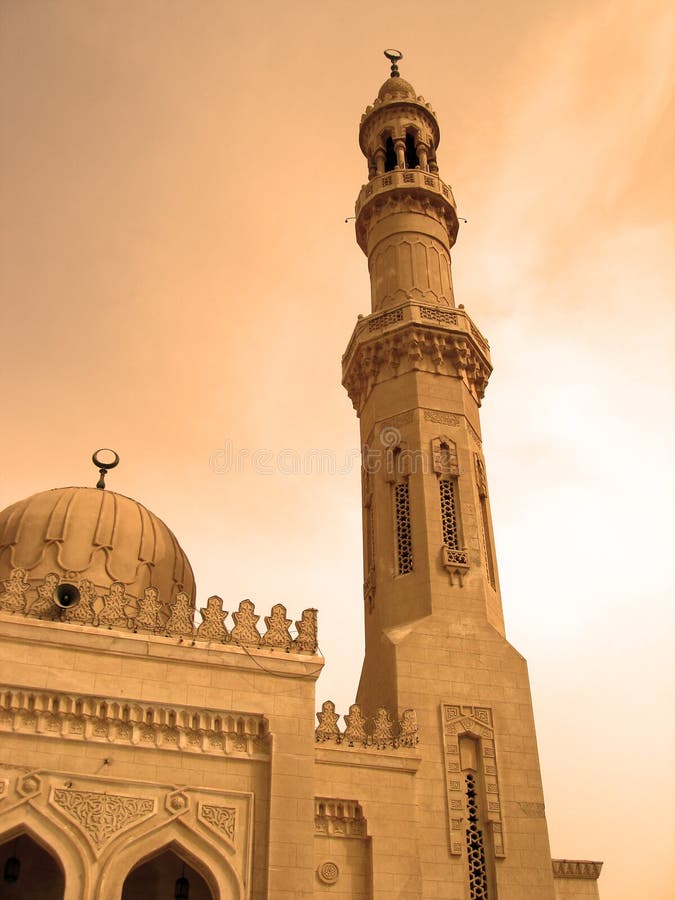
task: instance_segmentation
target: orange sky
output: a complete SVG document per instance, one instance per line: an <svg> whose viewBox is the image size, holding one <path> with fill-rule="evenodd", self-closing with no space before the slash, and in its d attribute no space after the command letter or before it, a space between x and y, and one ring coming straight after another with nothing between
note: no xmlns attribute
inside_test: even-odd
<svg viewBox="0 0 675 900"><path fill-rule="evenodd" d="M327 660L316 699L333 698L343 713L353 698L362 656L361 526L357 420L340 382L340 359L358 314L370 311L367 267L346 218L367 172L356 141L359 117L388 73L382 48L403 49L402 73L432 104L441 122L440 170L465 217L453 258L456 294L492 343L495 370L483 405L484 435L508 637L529 660L553 854L604 860L602 900L670 900L672 889L672 502L673 198L675 194L675 16L666 0L507 0L379 2L229 4L222 0L5 0L0 6L0 263L4 383L0 507L45 487L96 482L89 456L99 446L115 446L122 458L109 487L137 498L168 522L193 562L200 601L217 592L230 610L250 596L262 614L281 601L295 617L307 605L320 609L320 643ZM269 451L272 463L217 472L224 447ZM307 460L314 448L331 451L338 471L321 473ZM296 458L310 470L288 475Z"/></svg>

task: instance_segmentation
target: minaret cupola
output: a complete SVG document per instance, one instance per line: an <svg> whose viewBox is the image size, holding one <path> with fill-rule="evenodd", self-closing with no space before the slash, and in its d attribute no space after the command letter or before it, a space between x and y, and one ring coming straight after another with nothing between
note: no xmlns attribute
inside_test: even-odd
<svg viewBox="0 0 675 900"><path fill-rule="evenodd" d="M369 180L396 169L418 169L437 173L436 151L440 138L438 122L430 104L417 94L412 85L400 76L397 63L403 56L397 51L388 50L384 52L392 63L390 76L380 89L373 105L368 107L362 117L360 128L360 146L369 163Z"/></svg>
<svg viewBox="0 0 675 900"><path fill-rule="evenodd" d="M440 129L432 108L399 73L397 63L403 56L397 51L389 50L384 53L391 62L391 74L381 87L373 104L367 107L360 124L359 137L360 148L368 161L368 183L362 188L356 203L356 233L359 246L368 257L371 275L373 312L394 306L405 300L417 300L449 307L454 306L450 269L450 249L454 244L459 226L451 189L439 178L436 152L440 139Z"/></svg>

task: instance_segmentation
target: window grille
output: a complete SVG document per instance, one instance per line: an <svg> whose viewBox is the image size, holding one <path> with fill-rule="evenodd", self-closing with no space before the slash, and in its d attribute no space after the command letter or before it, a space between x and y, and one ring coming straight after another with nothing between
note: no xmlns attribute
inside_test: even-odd
<svg viewBox="0 0 675 900"><path fill-rule="evenodd" d="M413 569L412 536L411 531L409 486L407 481L394 485L396 528L397 558L397 575L403 575L411 573Z"/></svg>
<svg viewBox="0 0 675 900"><path fill-rule="evenodd" d="M439 480L443 541L444 545L450 549L459 550L459 539L454 480L446 479Z"/></svg>
<svg viewBox="0 0 675 900"><path fill-rule="evenodd" d="M489 900L488 889L488 879L482 831L479 827L479 815L477 793L475 777L471 772L465 776L466 790L466 803L468 827L466 831L467 855L468 860L470 895L471 900Z"/></svg>

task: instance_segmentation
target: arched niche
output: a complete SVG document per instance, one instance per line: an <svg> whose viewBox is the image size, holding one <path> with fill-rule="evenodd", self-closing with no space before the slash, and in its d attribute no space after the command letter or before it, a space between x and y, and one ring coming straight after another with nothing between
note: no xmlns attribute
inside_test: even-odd
<svg viewBox="0 0 675 900"><path fill-rule="evenodd" d="M65 891L65 877L59 861L52 853L25 831L9 837L0 838L0 896L10 897L14 900L63 900Z"/></svg>
<svg viewBox="0 0 675 900"><path fill-rule="evenodd" d="M208 837L183 824L178 818L162 827L131 838L121 846L116 845L103 863L93 900L128 900L123 891L128 876L148 862L169 851L183 862L201 878L208 888L207 900L243 900L245 893L244 885L227 858L230 852L221 842L215 843ZM146 893L142 900L153 900L153 895ZM173 898L174 877L168 897ZM190 900L194 900L190 890Z"/></svg>
<svg viewBox="0 0 675 900"><path fill-rule="evenodd" d="M185 878L186 893L190 900L215 900L206 880L170 847L163 851L141 863L130 872L125 880L122 890L122 900L173 900L176 894L176 881Z"/></svg>
<svg viewBox="0 0 675 900"><path fill-rule="evenodd" d="M87 895L89 881L87 865L80 849L62 827L28 804L22 804L4 814L2 822L4 829L0 834L1 865L0 870L0 896L4 896L3 891L14 900L52 900L52 894L40 888L27 888L24 876L29 872L33 872L33 864L46 861L46 867L54 876L59 891L53 895L60 900L78 900ZM14 845L18 838L18 857L21 863L20 879L10 887L2 880L7 857L13 855ZM23 849L32 846L38 848L38 852L31 849L24 861L22 857ZM43 881L38 877L37 884L41 885Z"/></svg>

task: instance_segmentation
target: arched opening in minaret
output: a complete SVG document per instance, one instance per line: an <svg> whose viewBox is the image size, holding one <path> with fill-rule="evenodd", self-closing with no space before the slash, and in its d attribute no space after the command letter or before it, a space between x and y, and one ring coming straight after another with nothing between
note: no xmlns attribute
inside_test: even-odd
<svg viewBox="0 0 675 900"><path fill-rule="evenodd" d="M407 129L405 142L406 146L405 150L406 168L411 169L417 168L420 164L416 148L416 135L412 129Z"/></svg>
<svg viewBox="0 0 675 900"><path fill-rule="evenodd" d="M142 863L130 872L124 882L122 893L122 900L160 900L177 897L193 900L213 900L213 895L205 880L196 870L186 863L172 850L167 848L158 855Z"/></svg>
<svg viewBox="0 0 675 900"><path fill-rule="evenodd" d="M390 135L386 138L385 145L385 172L393 171L397 166L397 158L392 137Z"/></svg>
<svg viewBox="0 0 675 900"><path fill-rule="evenodd" d="M495 880L493 858L494 852L487 815L486 793L482 767L482 748L480 739L468 734L464 734L459 737L460 766L464 781L463 787L465 798L465 830L470 896L476 900L490 900L494 895Z"/></svg>
<svg viewBox="0 0 675 900"><path fill-rule="evenodd" d="M63 900L65 888L64 875L56 859L27 834L23 833L0 845L0 895L23 900Z"/></svg>

